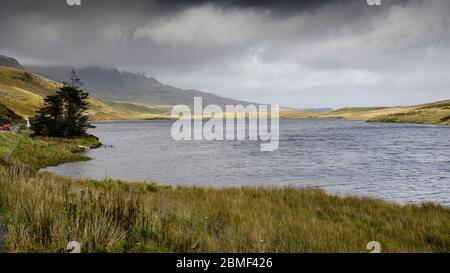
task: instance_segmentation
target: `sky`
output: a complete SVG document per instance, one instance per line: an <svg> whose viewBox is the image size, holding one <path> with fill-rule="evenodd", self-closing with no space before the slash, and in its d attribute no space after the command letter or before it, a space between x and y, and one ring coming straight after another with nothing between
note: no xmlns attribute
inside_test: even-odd
<svg viewBox="0 0 450 273"><path fill-rule="evenodd" d="M82 6L68 6L65 0L2 0L0 4L0 53L14 57L26 65L98 66L145 73L167 84L186 89L195 89L233 98L300 108L325 107L406 105L450 99L450 0L381 0L381 6L369 6L366 0L330 0L326 1L264 0L183 1L179 0L148 1L144 0L82 0Z"/></svg>

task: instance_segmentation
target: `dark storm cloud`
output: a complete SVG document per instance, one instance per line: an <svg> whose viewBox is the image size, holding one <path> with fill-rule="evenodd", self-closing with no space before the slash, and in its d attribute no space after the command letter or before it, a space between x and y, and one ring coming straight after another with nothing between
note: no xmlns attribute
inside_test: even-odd
<svg viewBox="0 0 450 273"><path fill-rule="evenodd" d="M349 0L259 0L180 0L128 0L124 1L118 0L82 0L82 5L90 9L124 9L147 13L153 11L162 12L173 11L179 9L208 4L212 4L224 8L246 8L267 9L289 11L298 11L316 8L328 4L337 2L344 3ZM2 2L2 5L6 10L27 11L45 10L50 11L61 10L65 9L67 5L65 0L42 0L38 1L20 0L7 0Z"/></svg>
<svg viewBox="0 0 450 273"><path fill-rule="evenodd" d="M216 1L194 0L189 1L175 0L148 1L144 0L82 0L82 7L69 7L64 0L44 0L39 1L17 0L2 1L2 9L0 9L0 32L3 39L0 40L0 49L8 49L34 59L56 63L73 63L74 65L95 64L110 66L117 65L145 65L149 63L158 64L165 67L175 64L195 67L205 62L242 54L255 44L262 43L266 39L290 39L289 34L280 37L274 33L264 33L259 29L258 37L252 36L252 24L260 24L278 17L285 19L294 14L314 10L326 5L341 5L346 1L338 0L319 1L307 0L300 1L286 0L271 1L261 0L228 0ZM142 34L154 26L159 26L164 20L175 21L180 17L193 24L196 19L207 25L198 24L192 27L208 28L208 23L217 16L223 19L215 24L221 25L234 24L226 21L237 19L236 28L249 21L242 34L253 37L243 37L234 43L233 37L222 37L231 41L225 44L217 40L228 33L214 33L214 29L205 32L197 43L190 43L185 39L181 49L172 43L169 47L160 40L166 38L177 38L172 35L159 32L150 37ZM310 33L303 32L298 34L307 36L319 33L320 29L314 30ZM368 6L359 1L356 10ZM187 18L190 11L191 17L197 16L199 18ZM181 25L178 27L182 31L185 26ZM256 15L264 13L264 18ZM355 16L360 16L355 9ZM242 16L232 16L240 13ZM199 32L195 29L191 32ZM195 13L196 8L199 12Z"/></svg>
<svg viewBox="0 0 450 273"><path fill-rule="evenodd" d="M272 102L295 106L336 106L356 104L406 104L449 97L449 66L446 61L449 57L450 47L449 28L450 0L382 0L381 7L371 7L363 0L296 1L292 0L267 1L263 0L182 1L178 0L153 1L135 0L82 0L82 7L69 7L64 0L29 1L25 0L7 0L0 3L0 53L12 55L28 64L51 64L77 66L97 65L146 72L167 82L187 88L195 88L244 99Z"/></svg>
<svg viewBox="0 0 450 273"><path fill-rule="evenodd" d="M141 66L150 63L166 66L177 65L182 59L182 65L193 66L219 58L227 58L229 54L238 54L248 50L240 45L206 49L198 44L190 45L183 45L184 50L174 50L148 39L136 39L133 32L149 23L173 16L196 7L213 6L218 10L241 10L245 11L258 10L269 11L272 15L291 14L339 1L314 1L310 0L298 1L283 0L273 1L236 1L228 0L216 1L194 0L189 1L175 0L152 1L140 0L82 0L82 7L69 7L64 0L46 0L40 1L18 0L3 1L0 11L0 32L2 36L0 43L0 49L7 50L41 62L63 63L70 63L74 65L102 65L106 66L129 65Z"/></svg>

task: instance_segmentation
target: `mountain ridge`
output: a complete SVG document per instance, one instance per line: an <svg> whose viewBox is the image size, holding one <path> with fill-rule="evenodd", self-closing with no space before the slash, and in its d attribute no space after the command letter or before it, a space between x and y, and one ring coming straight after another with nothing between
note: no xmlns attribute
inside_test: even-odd
<svg viewBox="0 0 450 273"><path fill-rule="evenodd" d="M19 69L24 70L26 69L21 65L17 59L5 55L1 55L0 53L0 66L10 67Z"/></svg>
<svg viewBox="0 0 450 273"><path fill-rule="evenodd" d="M202 97L204 105L215 104L223 107L226 105L235 105L239 104L246 105L251 104L251 102L223 97L209 92L205 92L192 89L183 89L164 84L159 81L155 78L126 71L120 71L115 68L106 68L94 66L79 68L75 68L67 66L28 66L29 69L35 73L58 82L64 81L72 70L76 71L77 75L81 78L85 85L85 89L98 98L105 100L120 102L141 104L147 106L172 106L182 104L192 106L194 101L194 97Z"/></svg>

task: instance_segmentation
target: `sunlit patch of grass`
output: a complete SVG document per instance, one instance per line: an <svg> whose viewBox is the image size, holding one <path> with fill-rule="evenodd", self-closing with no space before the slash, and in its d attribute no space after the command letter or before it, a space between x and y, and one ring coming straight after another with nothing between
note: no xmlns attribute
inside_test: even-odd
<svg viewBox="0 0 450 273"><path fill-rule="evenodd" d="M100 144L98 138L89 135L73 139L40 137L32 139L29 135L9 132L7 133L0 133L0 158L6 159L16 164L23 164L35 169L42 168L48 166L52 166L63 163L68 162L84 160L90 159L78 153L86 149L83 147L98 147Z"/></svg>
<svg viewBox="0 0 450 273"><path fill-rule="evenodd" d="M450 125L450 107L443 105L430 106L424 107L420 107L416 109L410 111L393 114L388 115L384 115L370 119L369 121L374 122L387 122L406 123L427 124Z"/></svg>

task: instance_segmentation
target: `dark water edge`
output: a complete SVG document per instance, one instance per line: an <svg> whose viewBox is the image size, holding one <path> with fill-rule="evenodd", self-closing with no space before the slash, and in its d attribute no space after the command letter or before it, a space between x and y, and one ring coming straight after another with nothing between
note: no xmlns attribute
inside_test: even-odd
<svg viewBox="0 0 450 273"><path fill-rule="evenodd" d="M260 152L259 143L251 141L189 141L175 142L170 135L171 121L102 122L94 124L98 127L89 132L99 137L103 143L112 147L86 151L86 155L94 159L90 161L70 163L46 169L53 173L70 177L102 179L110 178L134 181L152 180L162 184L177 186L238 187L242 186L309 187L319 187L332 194L373 197L400 203L413 203L432 202L450 206L450 127L427 125L371 123L343 120L289 120L280 120L280 149L275 152Z"/></svg>

